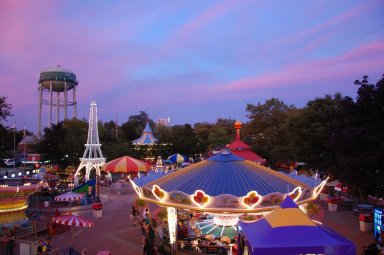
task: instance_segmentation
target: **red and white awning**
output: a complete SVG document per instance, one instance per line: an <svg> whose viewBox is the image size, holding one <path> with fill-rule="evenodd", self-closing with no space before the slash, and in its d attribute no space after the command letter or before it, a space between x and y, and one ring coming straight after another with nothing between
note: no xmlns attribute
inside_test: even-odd
<svg viewBox="0 0 384 255"><path fill-rule="evenodd" d="M75 215L65 215L63 216L54 217L52 220L52 221L58 224L70 226L87 227L93 227L94 225L95 224L91 221L81 216Z"/></svg>
<svg viewBox="0 0 384 255"><path fill-rule="evenodd" d="M68 202L72 201L76 201L81 199L85 196L83 194L71 192L67 192L59 195L54 198L55 201L68 201Z"/></svg>

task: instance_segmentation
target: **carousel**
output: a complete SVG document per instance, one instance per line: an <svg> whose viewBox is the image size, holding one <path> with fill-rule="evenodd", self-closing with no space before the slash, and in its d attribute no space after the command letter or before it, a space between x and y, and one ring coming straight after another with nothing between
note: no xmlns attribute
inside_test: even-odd
<svg viewBox="0 0 384 255"><path fill-rule="evenodd" d="M28 200L29 196L36 192L43 183L27 183L15 186L7 185L0 185L0 225L1 227L0 232L3 236L9 229L14 229L15 232L18 229L15 227L20 227L28 224L28 218L26 214L26 211L28 207Z"/></svg>
<svg viewBox="0 0 384 255"><path fill-rule="evenodd" d="M226 237L233 238L237 233L237 227L239 220L253 220L267 214L279 206L286 196L290 196L297 205L308 203L316 198L327 181L318 182L316 186L300 181L261 165L232 154L229 150L225 149L215 156L185 168L181 171L174 172L150 182L140 182L135 179L130 181L140 199L167 208L167 219L170 243L174 243L179 235L177 225L182 224L180 218L182 212L186 212L189 228L188 234L205 235L213 235L219 239Z"/></svg>

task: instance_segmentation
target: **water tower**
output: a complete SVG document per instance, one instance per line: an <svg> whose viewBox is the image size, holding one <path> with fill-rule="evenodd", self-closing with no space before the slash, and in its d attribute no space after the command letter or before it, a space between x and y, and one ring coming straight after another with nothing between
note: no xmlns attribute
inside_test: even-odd
<svg viewBox="0 0 384 255"><path fill-rule="evenodd" d="M41 71L39 80L38 85L38 107L39 105L38 114L38 134L41 135L41 129L42 115L43 105L49 105L49 116L48 127L51 128L53 122L52 115L55 110L56 119L55 123L58 124L60 117L60 108L63 109L63 113L64 119L68 119L68 106L73 106L73 117L77 118L76 86L77 88L78 82L76 79L76 75L71 71L65 68L59 66L48 68ZM72 90L72 99L69 99L69 94Z"/></svg>

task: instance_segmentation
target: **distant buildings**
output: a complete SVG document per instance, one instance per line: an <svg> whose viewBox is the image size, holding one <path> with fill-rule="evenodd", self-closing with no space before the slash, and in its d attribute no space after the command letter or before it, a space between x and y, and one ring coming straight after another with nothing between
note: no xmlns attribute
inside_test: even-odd
<svg viewBox="0 0 384 255"><path fill-rule="evenodd" d="M156 123L157 125L168 126L170 125L170 119L169 117L167 118L163 118L157 119Z"/></svg>

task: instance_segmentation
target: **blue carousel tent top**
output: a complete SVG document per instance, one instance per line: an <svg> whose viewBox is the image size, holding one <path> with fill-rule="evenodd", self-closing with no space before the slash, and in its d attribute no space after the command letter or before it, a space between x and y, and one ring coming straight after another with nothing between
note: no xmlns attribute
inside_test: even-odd
<svg viewBox="0 0 384 255"><path fill-rule="evenodd" d="M288 176L306 184L309 186L314 187L318 186L322 181L321 179L307 176L303 174L299 175L294 172L292 172L287 174Z"/></svg>
<svg viewBox="0 0 384 255"><path fill-rule="evenodd" d="M149 122L147 122L142 134L141 137L133 141L132 143L136 145L151 145L155 144L158 139L154 137L152 130L149 124Z"/></svg>
<svg viewBox="0 0 384 255"><path fill-rule="evenodd" d="M141 187L150 182L154 181L171 173L172 172L152 172L152 171L145 175L141 176L136 178L133 180L135 184L139 187Z"/></svg>
<svg viewBox="0 0 384 255"><path fill-rule="evenodd" d="M303 254L352 255L356 255L355 245L350 241L331 229L321 224L317 224L305 215L297 206L293 201L290 196L286 197L279 207L260 220L250 223L240 222L240 235L245 241L249 250L249 254L268 255L280 254L284 255ZM244 245L240 245L240 249L244 250Z"/></svg>
<svg viewBox="0 0 384 255"><path fill-rule="evenodd" d="M275 192L279 192L283 194L290 192L298 186L304 189L308 187L307 185L278 172L263 166L244 159L238 156L234 155L231 152L227 151L197 163L149 183L145 185L149 188L156 184L164 190L168 192L173 191L181 191L187 194L192 194L197 190L202 190L207 194L211 196L217 196L223 194L230 194L236 196L246 196L248 192L255 190L262 196Z"/></svg>

